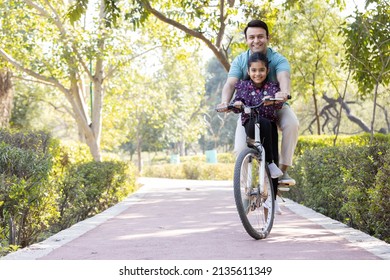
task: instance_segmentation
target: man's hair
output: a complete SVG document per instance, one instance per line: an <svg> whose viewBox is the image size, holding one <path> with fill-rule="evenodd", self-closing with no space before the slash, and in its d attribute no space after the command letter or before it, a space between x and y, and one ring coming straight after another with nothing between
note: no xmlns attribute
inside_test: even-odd
<svg viewBox="0 0 390 280"><path fill-rule="evenodd" d="M250 27L256 27L265 29L267 38L269 37L268 27L266 23L260 20L251 20L247 25L244 30L245 38L247 38L247 29Z"/></svg>

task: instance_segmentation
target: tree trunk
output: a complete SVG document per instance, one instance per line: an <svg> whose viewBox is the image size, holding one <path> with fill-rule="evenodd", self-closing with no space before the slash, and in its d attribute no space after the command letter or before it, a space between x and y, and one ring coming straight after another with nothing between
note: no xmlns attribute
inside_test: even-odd
<svg viewBox="0 0 390 280"><path fill-rule="evenodd" d="M313 90L313 99L315 110L315 117L317 128L317 134L320 135L321 135L321 133L320 118L319 113L318 102L316 97L315 90Z"/></svg>
<svg viewBox="0 0 390 280"><path fill-rule="evenodd" d="M9 127L9 123L11 116L12 109L13 103L13 87L11 77L11 72L7 69L1 69L0 72L0 127Z"/></svg>
<svg viewBox="0 0 390 280"><path fill-rule="evenodd" d="M370 144L372 144L374 137L374 132L375 118L376 114L377 100L379 84L377 81L375 88L374 97L374 104L372 116L371 125L371 131Z"/></svg>

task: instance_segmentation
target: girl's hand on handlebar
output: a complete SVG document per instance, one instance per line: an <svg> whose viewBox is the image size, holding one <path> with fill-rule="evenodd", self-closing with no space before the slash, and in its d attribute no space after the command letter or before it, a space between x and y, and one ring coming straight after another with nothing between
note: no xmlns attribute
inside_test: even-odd
<svg viewBox="0 0 390 280"><path fill-rule="evenodd" d="M243 105L244 105L242 101L235 101L233 104L234 107L240 109L241 109Z"/></svg>
<svg viewBox="0 0 390 280"><path fill-rule="evenodd" d="M283 98L277 97L275 97L267 96L263 98L264 106L266 106L275 105L279 103L283 103L285 102Z"/></svg>

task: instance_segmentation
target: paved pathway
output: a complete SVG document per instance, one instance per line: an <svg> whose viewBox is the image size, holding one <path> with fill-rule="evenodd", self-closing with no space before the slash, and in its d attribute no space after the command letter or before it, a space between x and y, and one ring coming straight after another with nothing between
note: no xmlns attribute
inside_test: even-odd
<svg viewBox="0 0 390 280"><path fill-rule="evenodd" d="M140 178L143 187L120 203L100 214L77 224L57 234L42 242L8 255L2 259L9 260L31 260L35 259L52 260L243 260L247 259L284 260L390 260L390 245L328 218L291 201L287 201L281 205L284 214L276 216L273 229L268 239L256 241L247 235L240 222L234 204L231 182L223 181L201 181Z"/></svg>

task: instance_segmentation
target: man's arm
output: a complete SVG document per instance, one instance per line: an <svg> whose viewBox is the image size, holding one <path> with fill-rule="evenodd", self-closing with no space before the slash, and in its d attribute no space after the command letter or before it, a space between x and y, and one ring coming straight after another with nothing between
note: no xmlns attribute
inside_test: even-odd
<svg viewBox="0 0 390 280"><path fill-rule="evenodd" d="M234 77L228 77L228 78L222 90L221 101L221 103L217 105L217 109L220 108L221 108L219 111L223 112L227 110L227 108L225 109L230 101L233 95L235 89L235 85L239 80L238 78Z"/></svg>
<svg viewBox="0 0 390 280"><path fill-rule="evenodd" d="M284 101L287 101L288 97L290 94L290 85L291 87L290 73L287 71L282 71L278 73L277 74L277 79L279 83L280 91L276 93L275 97L280 97L284 99Z"/></svg>

